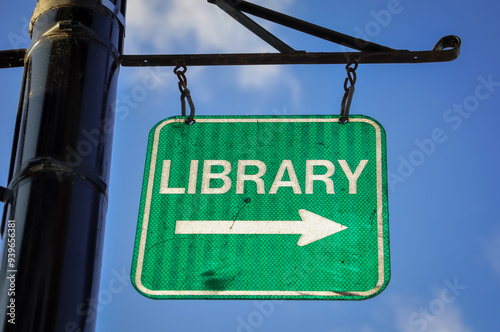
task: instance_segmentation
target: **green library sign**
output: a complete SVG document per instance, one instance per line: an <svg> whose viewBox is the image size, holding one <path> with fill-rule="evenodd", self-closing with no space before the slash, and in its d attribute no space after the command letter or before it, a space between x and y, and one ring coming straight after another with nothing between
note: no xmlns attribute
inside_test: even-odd
<svg viewBox="0 0 500 332"><path fill-rule="evenodd" d="M364 299L379 294L389 282L390 274L385 131L375 120L362 116L351 116L347 124L340 124L337 116L228 116L224 117L197 117L193 125L185 125L183 117L169 118L157 124L150 133L131 278L138 291L151 298L209 298Z"/></svg>

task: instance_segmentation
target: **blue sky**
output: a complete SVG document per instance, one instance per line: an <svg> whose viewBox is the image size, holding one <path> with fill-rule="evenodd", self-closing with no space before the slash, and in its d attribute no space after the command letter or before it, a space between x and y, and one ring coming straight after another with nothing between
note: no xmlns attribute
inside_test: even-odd
<svg viewBox="0 0 500 332"><path fill-rule="evenodd" d="M498 62L500 22L498 18L500 4L496 2L410 0L326 1L271 0L254 2L350 35L364 33L371 41L395 48L429 51L442 36L454 34L462 38L462 54L455 62L434 64L360 65L351 113L371 116L383 125L387 133L388 169L391 178L389 196L392 279L386 290L375 298L360 302L312 301L261 302L257 301L156 301L145 298L132 287L129 277L137 220L148 134L151 128L161 120L180 113L177 79L170 68L122 68L119 81L118 104L121 110L116 119L109 204L96 331L296 331L341 332L348 331L449 332L494 331L499 324L497 299L500 295L500 226L498 214L500 175L500 161L496 146L500 140L500 69ZM264 115L339 114L345 71L343 64L315 66L222 67L188 68L187 78L199 115ZM269 52L273 50L205 0L128 1L126 54ZM5 69L0 72L2 111L0 130L0 184L6 185L12 138L22 73L22 69ZM0 49L28 47L27 23L35 5L35 0L2 4L0 27ZM296 49L311 51L341 51L341 47L266 22L266 27ZM391 8L393 13L382 21L380 12Z"/></svg>

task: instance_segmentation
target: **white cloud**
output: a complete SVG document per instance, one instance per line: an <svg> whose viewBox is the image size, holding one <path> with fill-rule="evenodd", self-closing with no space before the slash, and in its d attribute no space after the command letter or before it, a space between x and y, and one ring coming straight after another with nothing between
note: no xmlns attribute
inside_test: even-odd
<svg viewBox="0 0 500 332"><path fill-rule="evenodd" d="M466 326L463 320L463 316L461 310L456 306L450 306L443 315L438 318L429 328L428 332L472 332L472 330Z"/></svg>
<svg viewBox="0 0 500 332"><path fill-rule="evenodd" d="M399 323L398 328L402 329L400 331L411 332L472 332L472 330L466 326L463 320L462 313L460 309L456 306L452 305L452 306L447 307L445 311L440 315L435 317L435 320L426 320L424 324L424 317L420 318L420 321L414 321L416 322L420 322L420 324L411 325L407 315L405 320L404 317Z"/></svg>
<svg viewBox="0 0 500 332"><path fill-rule="evenodd" d="M127 16L126 54L137 54L154 53L158 54L189 53L195 54L204 53L238 53L261 52L275 52L275 50L230 17L215 5L209 3L205 0L147 0L143 1L135 0L128 1ZM300 85L296 79L287 73L287 69L280 66L250 67L240 66L235 76L237 85L244 90L258 88L287 87L291 94L296 98L300 95ZM262 0L251 2L263 5L274 10L285 12L296 0ZM265 24L266 28L272 30L272 25Z"/></svg>
<svg viewBox="0 0 500 332"><path fill-rule="evenodd" d="M127 17L128 32L127 30L128 46L135 48L137 43L149 43L158 50L164 52L171 50L171 46L175 43L186 46L191 46L193 52L255 52L268 51L272 49L216 6L204 0L186 0L180 1L150 0L146 1L128 0ZM278 11L287 9L295 0L270 0L266 1L254 1L264 3L266 6Z"/></svg>
<svg viewBox="0 0 500 332"><path fill-rule="evenodd" d="M397 331L406 332L474 332L464 323L462 311L456 303L448 303L440 301L442 290L438 292L435 293L436 297L428 302L412 299L405 299L398 297L394 297L390 300L391 306L394 310L395 318L394 324Z"/></svg>

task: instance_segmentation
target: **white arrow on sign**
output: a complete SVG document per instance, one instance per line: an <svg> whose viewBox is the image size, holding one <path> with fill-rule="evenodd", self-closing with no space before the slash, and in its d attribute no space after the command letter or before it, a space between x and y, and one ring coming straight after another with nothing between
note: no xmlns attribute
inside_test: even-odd
<svg viewBox="0 0 500 332"><path fill-rule="evenodd" d="M302 221L220 221L216 220L212 221L201 221L179 220L176 223L175 234L298 234L302 235L297 244L303 246L327 237L346 229L347 227L328 219L306 210L300 208L299 213Z"/></svg>

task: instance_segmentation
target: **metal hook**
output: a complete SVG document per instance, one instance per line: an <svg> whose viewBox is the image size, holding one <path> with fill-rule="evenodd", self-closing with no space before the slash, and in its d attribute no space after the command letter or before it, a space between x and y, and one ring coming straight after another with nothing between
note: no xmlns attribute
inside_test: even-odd
<svg viewBox="0 0 500 332"><path fill-rule="evenodd" d="M358 64L357 60L350 60L346 66L347 76L344 82L344 88L345 92L342 101L341 106L341 110L339 122L343 124L347 123L349 115L352 100L355 90L355 84L357 80L356 69L358 68ZM350 86L347 86L349 82Z"/></svg>
<svg viewBox="0 0 500 332"><path fill-rule="evenodd" d="M354 92L355 92L355 87L353 86L349 86L342 100L341 109L341 114L340 112L341 118L339 119L339 123L343 124L347 123L348 118L349 116L350 108Z"/></svg>
<svg viewBox="0 0 500 332"><path fill-rule="evenodd" d="M195 109L194 103L193 103L190 91L187 87L187 79L185 74L188 68L184 65L177 65L174 70L174 72L177 76L179 80L178 84L179 90L181 93L180 101L181 99L181 115L186 117L186 98L190 108L190 113L189 117L185 120L186 124L190 125L194 123Z"/></svg>
<svg viewBox="0 0 500 332"><path fill-rule="evenodd" d="M181 106L182 116L186 116L186 99L187 99L190 109L190 114L188 118L185 121L186 124L190 125L194 123L195 109L195 107L191 96L190 91L187 87L182 91L181 96Z"/></svg>

